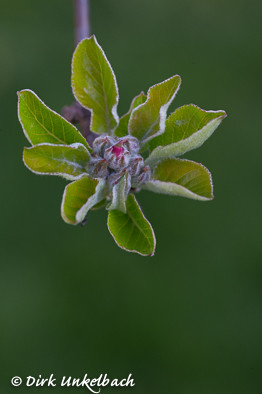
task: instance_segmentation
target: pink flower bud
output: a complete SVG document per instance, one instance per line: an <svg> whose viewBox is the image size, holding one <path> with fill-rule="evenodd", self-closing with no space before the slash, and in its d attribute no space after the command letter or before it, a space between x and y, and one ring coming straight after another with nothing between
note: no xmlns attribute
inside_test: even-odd
<svg viewBox="0 0 262 394"><path fill-rule="evenodd" d="M106 149L112 145L115 144L115 140L113 137L107 136L100 136L95 139L93 143L93 152L98 155L101 156L103 156Z"/></svg>
<svg viewBox="0 0 262 394"><path fill-rule="evenodd" d="M136 187L141 185L142 184L147 182L150 181L151 177L151 170L149 166L145 166L142 170L138 176L134 177L132 182L132 186Z"/></svg>
<svg viewBox="0 0 262 394"><path fill-rule="evenodd" d="M94 178L106 178L109 172L108 169L108 164L106 160L107 159L97 158L92 158L89 163L88 169L91 174Z"/></svg>
<svg viewBox="0 0 262 394"><path fill-rule="evenodd" d="M121 143L131 154L135 154L139 152L140 148L139 142L138 139L132 136L126 136L119 139L118 143Z"/></svg>
<svg viewBox="0 0 262 394"><path fill-rule="evenodd" d="M110 187L112 187L116 185L120 180L124 174L125 174L126 170L121 170L123 171L115 172L111 173L108 178L108 183Z"/></svg>
<svg viewBox="0 0 262 394"><path fill-rule="evenodd" d="M129 164L127 170L129 174L133 176L137 176L140 172L142 169L144 165L144 162L142 156L138 155L132 155L130 159Z"/></svg>
<svg viewBox="0 0 262 394"><path fill-rule="evenodd" d="M108 166L112 169L116 171L120 171L128 166L129 161L130 157L130 154L127 149L122 146L122 145L118 143L110 147L105 150L104 156L108 163Z"/></svg>

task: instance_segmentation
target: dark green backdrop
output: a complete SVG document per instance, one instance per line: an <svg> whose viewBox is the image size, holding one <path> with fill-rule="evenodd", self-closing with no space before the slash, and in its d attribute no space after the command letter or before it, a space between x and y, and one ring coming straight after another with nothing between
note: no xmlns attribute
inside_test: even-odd
<svg viewBox="0 0 262 394"><path fill-rule="evenodd" d="M102 0L92 1L92 30L105 50L117 76L120 90L120 115L126 111L133 96L177 72L182 76L183 84L172 108L189 103L194 103L205 109L225 109L229 116L204 146L186 156L207 166L214 173L215 201L206 203L142 192L138 199L155 230L158 242L155 258L146 258L124 252L117 248L106 228L106 215L104 211L91 213L85 228L66 225L60 217L60 203L65 182L61 179L36 176L26 169L21 161L23 145L28 145L17 120L16 107L16 90L31 88L52 108L58 111L73 100L70 85L70 63L73 49L71 1L1 0L0 28L1 34L1 196L0 301L1 307L0 366L0 393L38 393L38 389L13 388L10 383L11 376L48 375L81 377L86 372L95 377L101 373L120 378L132 373L137 385L132 389L101 390L107 392L147 394L256 394L262 391L262 337L261 180L261 74L262 66L261 43L261 24L262 2L246 0ZM84 392L84 389L61 390L57 387L54 392ZM42 394L52 389L41 389Z"/></svg>

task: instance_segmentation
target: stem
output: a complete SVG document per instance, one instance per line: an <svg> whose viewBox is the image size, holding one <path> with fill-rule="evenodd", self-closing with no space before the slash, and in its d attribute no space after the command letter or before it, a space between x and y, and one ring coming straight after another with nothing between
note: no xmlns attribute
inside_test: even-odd
<svg viewBox="0 0 262 394"><path fill-rule="evenodd" d="M75 34L75 45L76 45L83 39L89 37L91 33L90 24L90 0L74 0L74 12Z"/></svg>
<svg viewBox="0 0 262 394"><path fill-rule="evenodd" d="M90 146L92 147L93 142L99 135L95 133L90 130L91 112L87 109L83 107L76 101L70 106L64 106L62 109L62 116L68 121L73 124L77 124L79 127L81 133L87 141ZM86 37L87 39L90 35L90 0L74 0L74 13L75 35L75 46Z"/></svg>

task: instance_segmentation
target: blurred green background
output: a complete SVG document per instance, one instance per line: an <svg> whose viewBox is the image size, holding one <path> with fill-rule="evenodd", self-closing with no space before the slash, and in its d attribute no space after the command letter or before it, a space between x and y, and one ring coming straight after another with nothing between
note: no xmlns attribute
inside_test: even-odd
<svg viewBox="0 0 262 394"><path fill-rule="evenodd" d="M23 146L28 145L17 119L17 90L28 88L33 90L52 108L59 112L62 106L73 101L70 83L70 65L73 48L72 2L63 0L14 0L9 2L1 0L0 28L1 34L1 166L0 331L0 393L27 393L30 389L11 387L10 380L15 374L22 377L54 374L58 378L67 375L81 378L85 372L96 378L101 372L120 379L132 372L136 385L133 389L105 389L101 392L150 394L159 393L198 394L256 394L262 391L262 305L261 202L261 93L262 83L261 26L262 2L246 0L131 0L92 0L92 29L106 53L117 76L120 92L119 114L124 114L133 96L176 73L182 76L183 84L171 110L183 104L194 103L205 109L225 109L229 116L205 145L198 150L190 152L185 157L204 163L213 173L216 200L206 203L142 192L138 198L156 233L158 243L155 258L145 258L119 250L106 229L106 211L92 212L85 228L66 225L60 217L60 205L65 181L57 178L35 176L26 169L21 161ZM57 389L53 392L83 392L87 389ZM49 388L42 388L41 393L51 392Z"/></svg>

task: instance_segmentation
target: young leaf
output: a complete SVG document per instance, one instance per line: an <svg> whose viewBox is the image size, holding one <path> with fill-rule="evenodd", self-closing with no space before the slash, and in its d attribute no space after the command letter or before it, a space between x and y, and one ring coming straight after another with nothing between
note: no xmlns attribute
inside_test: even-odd
<svg viewBox="0 0 262 394"><path fill-rule="evenodd" d="M124 213L126 213L126 200L131 184L130 175L126 173L117 184L113 187L112 194L112 201L108 208L106 209L111 210L118 210Z"/></svg>
<svg viewBox="0 0 262 394"><path fill-rule="evenodd" d="M81 144L76 143L70 146L63 145L43 144L39 144L29 148L24 148L23 160L26 166L33 172L38 174L55 175L61 176L69 180L74 180L86 172L86 166L90 159L90 155L86 148Z"/></svg>
<svg viewBox="0 0 262 394"><path fill-rule="evenodd" d="M88 147L88 145L85 139L75 127L58 114L46 106L32 90L23 90L18 93L18 116L25 135L31 144L34 145L44 143L69 145L75 143L80 143Z"/></svg>
<svg viewBox="0 0 262 394"><path fill-rule="evenodd" d="M118 97L118 89L116 79L113 71L102 49L97 42L95 36L82 40L77 47L74 53L72 63L72 84L73 92L77 100L86 108L92 112L91 125L91 130L100 134L104 133L111 134L117 125L119 121L117 113Z"/></svg>
<svg viewBox="0 0 262 394"><path fill-rule="evenodd" d="M163 134L151 140L148 145L151 151L153 151L146 161L146 164L153 165L158 161L171 157L179 156L190 150L200 147L212 134L226 116L225 111L205 111L196 106L191 104L178 108L175 112L170 115L166 121L166 128Z"/></svg>
<svg viewBox="0 0 262 394"><path fill-rule="evenodd" d="M128 125L132 111L137 107L142 104L146 101L146 96L143 91L140 94L133 99L129 110L127 113L120 118L119 123L114 133L117 137L123 137L127 135L128 133Z"/></svg>
<svg viewBox="0 0 262 394"><path fill-rule="evenodd" d="M213 199L213 187L211 175L207 168L200 164L192 161L177 159L167 159L167 160L160 162L155 169L153 176L153 180L142 186L143 189L149 190L158 193L174 195L205 201Z"/></svg>
<svg viewBox="0 0 262 394"><path fill-rule="evenodd" d="M108 228L118 246L123 249L131 252L135 252L144 256L149 255L154 255L156 239L153 230L150 224L143 214L133 194L130 194L127 199L126 204L127 213L125 214L117 210L110 210L108 216Z"/></svg>
<svg viewBox="0 0 262 394"><path fill-rule="evenodd" d="M107 199L106 198L102 200L91 208L92 211L95 211L105 207L107 203Z"/></svg>
<svg viewBox="0 0 262 394"><path fill-rule="evenodd" d="M70 224L77 224L83 221L86 215L90 209L96 205L105 198L105 181L101 180L91 179L86 176L84 176L77 180L67 185L64 192L63 197L61 208L61 214L64 221Z"/></svg>
<svg viewBox="0 0 262 394"><path fill-rule="evenodd" d="M165 128L166 115L168 108L180 87L181 79L178 75L176 75L160 83L155 85L148 90L146 102L134 109L131 115L128 128L130 134L142 141L144 143L148 141L152 138L163 133Z"/></svg>

